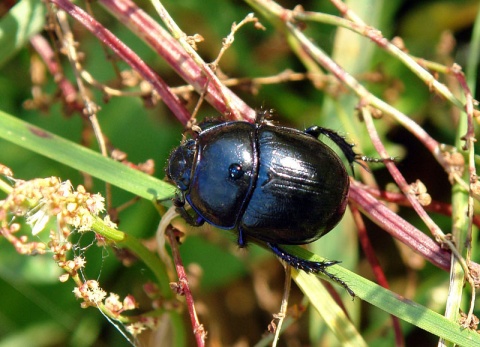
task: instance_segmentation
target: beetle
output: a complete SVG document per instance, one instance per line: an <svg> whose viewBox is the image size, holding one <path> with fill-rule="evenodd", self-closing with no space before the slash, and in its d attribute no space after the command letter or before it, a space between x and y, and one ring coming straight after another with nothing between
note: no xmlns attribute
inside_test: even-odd
<svg viewBox="0 0 480 347"><path fill-rule="evenodd" d="M327 136L341 149L353 170L353 163L360 158L345 139L332 130L315 125L303 131L275 125L267 119L271 111L259 111L254 124L243 121L208 121L199 125L196 130L196 138L183 141L170 155L166 170L167 177L179 188L174 201L178 213L191 225L200 226L205 222L223 229L235 229L238 233L238 247L246 247L248 240L262 241L282 260L294 267L308 272L323 273L344 287L354 297L353 292L344 281L328 272L326 268L340 261L313 262L303 259L285 251L280 245L295 245L311 243L329 232L342 218L347 207L350 180L345 165L335 152L318 138L322 134ZM186 212L187 201L194 213Z"/></svg>

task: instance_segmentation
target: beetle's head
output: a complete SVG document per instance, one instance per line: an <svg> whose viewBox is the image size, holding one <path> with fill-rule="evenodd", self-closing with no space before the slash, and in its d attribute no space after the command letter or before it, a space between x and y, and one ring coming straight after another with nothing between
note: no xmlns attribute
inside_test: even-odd
<svg viewBox="0 0 480 347"><path fill-rule="evenodd" d="M168 178L182 191L188 190L190 183L193 164L195 156L195 152L196 146L195 140L189 140L178 147L174 149L169 158L167 167L166 172Z"/></svg>

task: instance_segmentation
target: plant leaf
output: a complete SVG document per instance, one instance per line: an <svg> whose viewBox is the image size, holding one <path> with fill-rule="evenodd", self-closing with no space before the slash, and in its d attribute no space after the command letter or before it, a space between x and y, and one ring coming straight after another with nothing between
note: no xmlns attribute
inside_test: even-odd
<svg viewBox="0 0 480 347"><path fill-rule="evenodd" d="M474 331L461 327L459 324L448 319L438 313L382 287L348 270L337 265L328 268L329 272L344 280L359 298L403 320L455 344L463 346L480 346L480 335ZM292 271L292 276L301 289L309 298L312 304L321 315L325 315L325 308L321 303L325 299L317 289L319 280L316 276L306 274L301 271ZM296 246L282 246L286 250L300 257L314 261L322 261L323 259L300 247ZM355 337L349 329L343 332L346 339ZM326 322L333 319L330 315L325 317ZM334 320L339 320L343 325L343 320L338 317Z"/></svg>
<svg viewBox="0 0 480 347"><path fill-rule="evenodd" d="M93 176L148 200L165 200L171 198L174 193L174 188L169 184L156 178L139 171L135 170L102 155L94 151L39 128L12 116L0 110L0 138L1 138L78 170L82 171Z"/></svg>
<svg viewBox="0 0 480 347"><path fill-rule="evenodd" d="M45 5L43 2L36 0L21 0L0 20L0 48L0 67L17 52L21 48L27 43L31 36L39 32L44 28L45 22Z"/></svg>

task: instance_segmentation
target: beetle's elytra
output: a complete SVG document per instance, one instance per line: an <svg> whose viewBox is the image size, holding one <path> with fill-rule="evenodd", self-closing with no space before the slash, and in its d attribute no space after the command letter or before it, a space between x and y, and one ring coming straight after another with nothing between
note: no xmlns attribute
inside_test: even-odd
<svg viewBox="0 0 480 347"><path fill-rule="evenodd" d="M334 151L317 138L321 133L329 137L342 149L351 165L356 157L351 145L333 131L315 126L303 132L291 128L276 126L265 120L269 113L262 110L254 124L240 121L220 122L210 122L202 124L196 138L184 142L172 152L168 162L167 175L178 187L179 193L174 202L178 211L190 224L198 226L205 222L224 229L235 229L238 233L238 245L243 248L249 239L264 241L277 256L296 268L311 272L322 272L345 287L353 297L354 294L343 281L326 271L326 267L339 262L312 262L297 257L284 251L279 245L304 244L312 242L329 232L341 219L346 209L349 189L349 179L345 166ZM190 215L184 207L187 201L195 213Z"/></svg>

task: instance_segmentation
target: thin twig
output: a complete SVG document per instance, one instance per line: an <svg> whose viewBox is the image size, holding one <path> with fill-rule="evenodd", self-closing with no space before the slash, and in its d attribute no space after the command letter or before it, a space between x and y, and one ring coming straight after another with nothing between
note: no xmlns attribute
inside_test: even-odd
<svg viewBox="0 0 480 347"><path fill-rule="evenodd" d="M213 73L215 74L217 70L220 61L223 56L227 50L233 44L234 40L234 36L237 31L244 25L250 22L258 22L257 18L253 16L253 13L249 13L239 24L233 23L232 25L231 32L223 41L222 47L217 57L209 66ZM192 113L192 123L189 125L195 124L196 120L196 116L208 92L208 87L210 83L210 79L208 79L193 112ZM226 102L227 106L229 104Z"/></svg>
<svg viewBox="0 0 480 347"><path fill-rule="evenodd" d="M324 52L311 42L300 30L290 23L286 23L287 28L299 41L302 45L303 49L315 60L322 66L335 75L341 82L350 87L352 91L358 95L364 106L370 105L378 109L384 113L392 116L401 124L416 136L435 157L441 163L441 161L437 154L439 143L430 136L426 131L410 118L382 100L373 95L352 76L345 71L337 64Z"/></svg>
<svg viewBox="0 0 480 347"><path fill-rule="evenodd" d="M84 112L91 122L101 152L103 156L108 156L105 140L97 119L96 115L98 107L90 98L87 90L80 75L82 69L75 46L74 38L67 19L66 12L59 10L57 13L57 18L62 32L57 31L57 35L58 35L66 52L73 69L76 78L76 82L81 96L85 105Z"/></svg>
<svg viewBox="0 0 480 347"><path fill-rule="evenodd" d="M57 6L61 8L83 25L96 36L100 40L111 49L123 60L127 63L142 76L145 80L149 82L162 98L165 103L180 120L185 123L190 119L190 114L183 105L179 98L170 91L168 85L142 60L128 47L97 21L84 11L67 0L49 0Z"/></svg>
<svg viewBox="0 0 480 347"><path fill-rule="evenodd" d="M41 57L48 70L53 77L62 93L63 99L69 110L73 110L81 112L83 116L83 105L77 101L77 92L75 88L65 76L63 73L61 65L58 61L56 55L46 39L42 35L38 34L31 37L30 42L35 50Z"/></svg>
<svg viewBox="0 0 480 347"><path fill-rule="evenodd" d="M377 29L370 27L342 2L337 0L331 0L332 3L338 8L341 13L348 20L344 21L337 21L337 23L342 23L341 26L356 32L370 39L380 47L402 62L423 81L427 85L448 100L454 105L461 108L463 105L461 101L456 98L446 86L437 80L417 62L415 58L411 56L399 47L382 36L381 32ZM309 13L309 16L312 15L316 17L315 13ZM330 18L331 24L333 22Z"/></svg>
<svg viewBox="0 0 480 347"><path fill-rule="evenodd" d="M355 203L360 210L365 214L375 223L394 237L422 256L436 266L448 271L450 267L451 254L447 251L443 249L435 242L425 234L406 221L388 208L376 198L371 195L366 191L362 189L353 181L351 185L349 196L350 200ZM480 266L478 264L476 268L480 270Z"/></svg>
<svg viewBox="0 0 480 347"><path fill-rule="evenodd" d="M393 162L386 162L385 164L391 175L402 191L406 195L415 211L427 226L437 242L439 242L447 247L455 255L463 269L465 274L469 273L468 267L464 259L451 240L449 240L435 222L429 216L419 202L413 195L409 193L410 187ZM372 142L380 156L385 158L389 157L376 131L371 114L367 109L363 108L362 111L364 120Z"/></svg>
<svg viewBox="0 0 480 347"><path fill-rule="evenodd" d="M64 49L65 49L75 75L77 85L84 104L84 115L88 117L96 138L101 153L104 157L108 157L108 153L105 139L97 117L98 106L91 100L80 74L80 71L83 70L79 61L73 34L70 28L65 11L59 10L57 12L57 17L61 31L57 29L57 34L61 40ZM107 209L110 209L112 204L111 187L110 183L105 183L105 197Z"/></svg>
<svg viewBox="0 0 480 347"><path fill-rule="evenodd" d="M98 2L108 11L122 22L128 28L134 32L139 38L143 40L181 76L185 81L193 86L198 93L202 93L204 89L209 76L206 76L203 70L185 50L167 31L130 0L99 0ZM208 92L205 98L211 105L227 118L231 118L230 108L237 110L234 114L240 114L243 119L254 122L256 115L256 111L250 107L227 87L223 86L217 90L212 83L208 83ZM190 118L180 117L174 112L183 125L187 124ZM229 105L225 105L225 100L229 100ZM159 93L162 98L163 94Z"/></svg>
<svg viewBox="0 0 480 347"><path fill-rule="evenodd" d="M199 321L196 312L193 296L190 290L186 273L183 265L178 247L178 243L174 234L174 227L169 227L166 231L166 236L168 237L170 245L171 245L172 253L178 277L178 283L172 284L172 288L174 288L178 294L185 296L195 338L197 343L197 347L201 347L205 346L206 333L203 326Z"/></svg>
<svg viewBox="0 0 480 347"><path fill-rule="evenodd" d="M227 37L223 41L222 47L217 57L210 65L213 71L215 72L218 66L221 59L225 53L230 47L234 41L234 37L237 31L243 26L248 23L258 23L258 18L255 17L253 13L249 13L239 24L234 23L232 24L231 31Z"/></svg>
<svg viewBox="0 0 480 347"><path fill-rule="evenodd" d="M356 182L357 185L366 191L373 196L384 201L401 205L402 206L407 206L411 207L410 202L404 194L395 192L383 191L363 184L359 182ZM443 215L451 217L452 215L452 205L450 204L434 200L432 200L431 203L424 207L426 211L438 213ZM473 223L478 227L480 227L480 216L474 215L473 218Z"/></svg>
<svg viewBox="0 0 480 347"><path fill-rule="evenodd" d="M216 89L220 91L225 88L211 69L198 54L189 42L188 37L175 22L166 9L159 0L151 0L160 17L174 37L188 54L201 69L207 78L204 89L208 90L208 85L213 85ZM243 118L236 108L234 108L226 94L221 92L220 95L224 97L224 102L227 107L227 111L233 119L242 120Z"/></svg>
<svg viewBox="0 0 480 347"><path fill-rule="evenodd" d="M285 277L284 288L281 306L280 311L276 314L274 316L275 319L278 319L278 323L275 329L275 336L271 347L276 347L278 342L284 320L285 320L288 305L288 301L290 293L292 277L291 279L291 266L288 264L283 264L285 271Z"/></svg>
<svg viewBox="0 0 480 347"><path fill-rule="evenodd" d="M476 142L474 124L474 114L473 97L464 75L460 67L455 64L453 72L459 83L464 93L466 100L466 104L465 108L467 121L467 132L462 138L465 142L464 149L467 150L468 156L468 172L469 176L468 205L467 213L468 219L467 229L465 233L465 239L464 246L466 250L466 263L470 265L471 259L471 248L474 207L474 191L477 190L473 187L477 184L478 179L475 166L475 154L474 143ZM472 288L471 298L469 310L464 324L467 328L475 318L473 314L475 299L475 282L467 266L467 271L464 270L465 278Z"/></svg>

